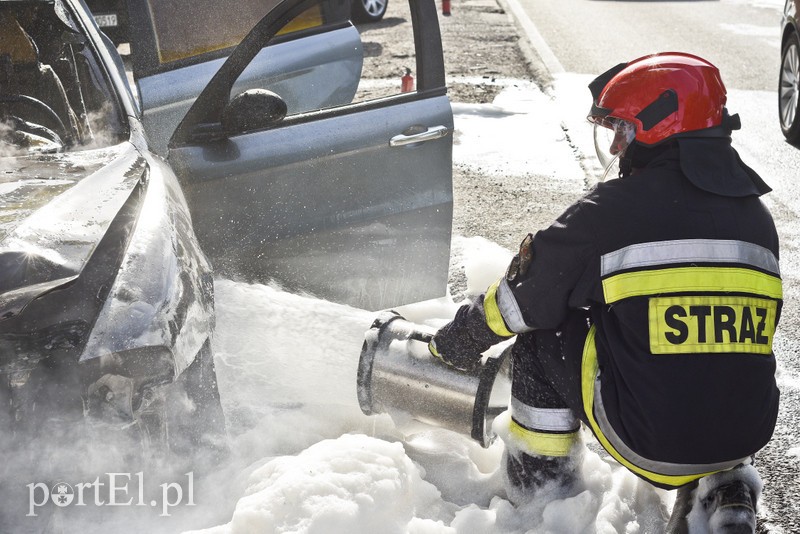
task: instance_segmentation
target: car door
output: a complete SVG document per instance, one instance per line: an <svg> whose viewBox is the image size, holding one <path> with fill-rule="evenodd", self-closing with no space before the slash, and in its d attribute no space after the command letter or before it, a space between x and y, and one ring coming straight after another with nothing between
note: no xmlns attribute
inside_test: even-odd
<svg viewBox="0 0 800 534"><path fill-rule="evenodd" d="M286 42L273 38L288 24L326 0L283 0L270 10L229 57L191 107L170 141L169 161L181 181L191 210L196 234L218 273L231 277L264 282L275 279L285 288L368 309L379 309L445 295L452 223L452 113L446 90L438 16L434 0L411 0L399 23L408 25L407 43L360 43L365 63L381 71L383 53L403 53L416 84L412 91L401 92L400 74L388 80L361 72L357 93L345 104L333 101L313 110L288 108L285 117L257 105L243 113L257 120L231 124L230 112L237 93L236 82L262 50ZM324 79L313 79L300 89L272 84L273 101L293 102L293 90L311 93L329 90ZM295 47L294 52L301 58L306 54L321 55L320 49ZM310 30L308 37L326 39ZM272 71L280 79L280 67Z"/></svg>
<svg viewBox="0 0 800 534"><path fill-rule="evenodd" d="M130 53L133 74L143 113L142 121L153 151L165 157L169 139L195 99L234 48L252 28L280 0L127 0L131 34ZM356 90L363 57L358 32L349 21L350 0L326 0L307 9L285 25L270 47L260 50L233 87L237 93L255 87L280 87L293 113L350 102ZM314 91L304 89L314 86Z"/></svg>

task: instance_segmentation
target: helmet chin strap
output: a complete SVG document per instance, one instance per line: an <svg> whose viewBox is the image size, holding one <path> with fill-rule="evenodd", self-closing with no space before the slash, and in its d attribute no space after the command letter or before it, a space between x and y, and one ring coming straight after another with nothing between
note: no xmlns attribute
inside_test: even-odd
<svg viewBox="0 0 800 534"><path fill-rule="evenodd" d="M616 162L619 162L618 178L626 178L632 171L632 160L623 156L621 158L618 152L607 165L603 174L599 181L601 182L605 182L611 170Z"/></svg>
<svg viewBox="0 0 800 534"><path fill-rule="evenodd" d="M627 157L627 154L624 154L619 160L619 169L618 178L624 178L630 175L633 169L633 162L631 158Z"/></svg>
<svg viewBox="0 0 800 534"><path fill-rule="evenodd" d="M605 182L612 168L619 158L619 154L616 154L608 164L606 165L605 170L602 176L599 181L601 182Z"/></svg>

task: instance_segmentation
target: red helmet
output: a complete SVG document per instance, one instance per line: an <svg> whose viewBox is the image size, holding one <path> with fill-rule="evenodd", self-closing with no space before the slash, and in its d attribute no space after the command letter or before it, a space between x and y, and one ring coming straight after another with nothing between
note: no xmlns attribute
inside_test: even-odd
<svg viewBox="0 0 800 534"><path fill-rule="evenodd" d="M635 140L646 145L654 145L676 134L721 126L726 117L726 90L717 68L706 60L690 54L675 52L668 52L645 56L627 63L618 65L597 78L589 85L594 101L589 117L589 121L611 127L611 118L621 119L633 123L636 129Z"/></svg>

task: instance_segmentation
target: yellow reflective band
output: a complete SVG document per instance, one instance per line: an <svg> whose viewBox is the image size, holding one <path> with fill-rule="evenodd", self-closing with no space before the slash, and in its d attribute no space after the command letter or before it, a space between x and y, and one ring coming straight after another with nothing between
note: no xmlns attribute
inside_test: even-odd
<svg viewBox="0 0 800 534"><path fill-rule="evenodd" d="M595 388L595 381L598 369L597 353L595 343L596 326L592 325L585 341L582 363L582 373L581 380L584 411L595 435L607 452L621 464L635 473L651 481L670 486L677 487L714 473L712 472L688 475L665 475L649 471L633 464L620 455L609 441L600 428L593 413L593 403Z"/></svg>
<svg viewBox="0 0 800 534"><path fill-rule="evenodd" d="M502 337L510 337L516 335L508 329L505 323L499 308L497 300L497 293L500 282L499 280L490 286L485 295L484 300L484 310L486 319L486 323L493 332Z"/></svg>
<svg viewBox="0 0 800 534"><path fill-rule="evenodd" d="M743 268L715 267L683 267L625 273L606 278L602 283L606 303L612 303L632 297L684 292L706 292L749 293L782 300L782 284L780 278L749 269Z"/></svg>
<svg viewBox="0 0 800 534"><path fill-rule="evenodd" d="M567 433L549 433L533 431L523 427L511 418L510 425L510 433L525 448L525 452L529 454L533 454L558 457L564 457L569 455L573 446L578 439L578 431Z"/></svg>
<svg viewBox="0 0 800 534"><path fill-rule="evenodd" d="M703 353L747 353L768 355L772 353L772 340L776 325L777 301L757 298L729 296L700 296L696 297L675 297L651 298L649 302L649 322L650 350L654 354Z"/></svg>

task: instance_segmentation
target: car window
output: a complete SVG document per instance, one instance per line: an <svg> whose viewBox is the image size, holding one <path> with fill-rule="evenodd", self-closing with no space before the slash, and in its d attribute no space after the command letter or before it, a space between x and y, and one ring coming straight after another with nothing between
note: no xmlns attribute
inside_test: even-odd
<svg viewBox="0 0 800 534"><path fill-rule="evenodd" d="M320 32L297 31L293 41L282 41L279 35L289 21L313 7L330 5L337 0L284 0L259 21L216 73L186 114L171 139L171 147L202 140L207 141L227 136L324 118L328 114L337 115L434 97L445 92L439 33L437 20L425 21L415 0L396 6L398 17L386 17L378 25L359 30L348 19L346 23L329 27ZM371 30L392 31L390 38L375 39ZM267 76L259 75L263 64L270 70ZM417 77L417 69L426 74Z"/></svg>
<svg viewBox="0 0 800 534"><path fill-rule="evenodd" d="M174 2L149 0L147 6L150 12L157 43L157 51L162 64L186 59L204 53L230 48L238 44L255 22L274 6L277 0L241 0L234 3L215 0L195 0L192 11L188 12L181 10L179 17L177 11L181 7ZM223 24L220 16L223 12L225 15Z"/></svg>
<svg viewBox="0 0 800 534"><path fill-rule="evenodd" d="M133 53L145 54L137 59L139 78L225 56L234 47L239 44L257 22L278 4L281 0L195 0L188 11L184 0L132 0L131 5L133 19L147 17L145 26L151 28L151 35L136 35L139 40L143 39L151 42L143 43L131 42ZM276 37L279 42L300 37L310 32L321 32L333 25L345 23L347 19L346 0L327 0L294 17ZM145 44L144 50L136 50L137 44Z"/></svg>
<svg viewBox="0 0 800 534"><path fill-rule="evenodd" d="M270 40L264 50L274 66L284 50L292 50L280 36L297 32L295 55L310 58L291 69L278 68L279 75L266 78L260 87L275 92L287 105L287 117L327 111L339 112L348 106L412 94L417 90L416 46L409 4L402 1L392 4L392 14L378 23L354 23L348 19L345 28L325 33L323 42L315 44L314 34L302 33L300 19L321 10L328 0L320 0L319 4L313 5L277 32L276 37ZM242 77L252 76L251 66L243 72ZM236 97L235 85L230 98Z"/></svg>
<svg viewBox="0 0 800 534"><path fill-rule="evenodd" d="M128 132L115 94L89 40L61 3L1 2L0 7L0 155L18 155L33 152L56 152L82 150L118 143Z"/></svg>
<svg viewBox="0 0 800 534"><path fill-rule="evenodd" d="M348 20L348 27L357 29L355 42L351 39L338 39L335 32L326 33L324 43L304 69L272 76L262 87L278 94L287 103L287 116L323 111L415 92L417 75L414 33L408 3L401 0L392 4L392 11L387 18L379 22L354 23ZM300 29L298 17L277 32L277 36L290 35ZM312 50L313 35L301 34L304 50ZM320 11L327 0L320 0L320 4L305 10L304 16ZM278 38L270 39L266 51L285 42ZM295 83L298 79L303 79L302 88ZM318 106L310 107L308 102L317 102ZM307 94L316 92L316 97ZM298 94L304 94L303 98L298 98ZM242 76L248 76L246 69Z"/></svg>
<svg viewBox="0 0 800 534"><path fill-rule="evenodd" d="M340 55L328 54L329 61L319 60L317 70L326 74L317 80L309 79L304 90L314 89L320 93L331 92L332 85L340 80L349 80L341 85L337 95L305 100L324 102L316 109L311 109L307 106L292 106L293 95L281 94L288 102L288 116L297 114L354 104L415 91L417 77L414 35L409 6L406 1L400 0L392 4L390 15L383 21L358 23L350 21L356 28L359 38L357 46L359 50L358 66L340 60L349 55L349 51L343 51ZM294 20L278 32L278 36L289 34L298 29L298 21ZM340 45L348 50L353 48L352 42L344 42ZM268 46L274 46L282 41L275 38ZM305 13L320 10L320 6L314 6ZM354 82L355 93L348 87ZM280 82L275 86L281 88Z"/></svg>
<svg viewBox="0 0 800 534"><path fill-rule="evenodd" d="M364 58L361 76L357 92L354 98L355 103L417 90L417 80L415 44L408 1L400 0L390 3L385 17L382 21L360 23L356 24L361 39ZM353 0L360 2L364 0Z"/></svg>

